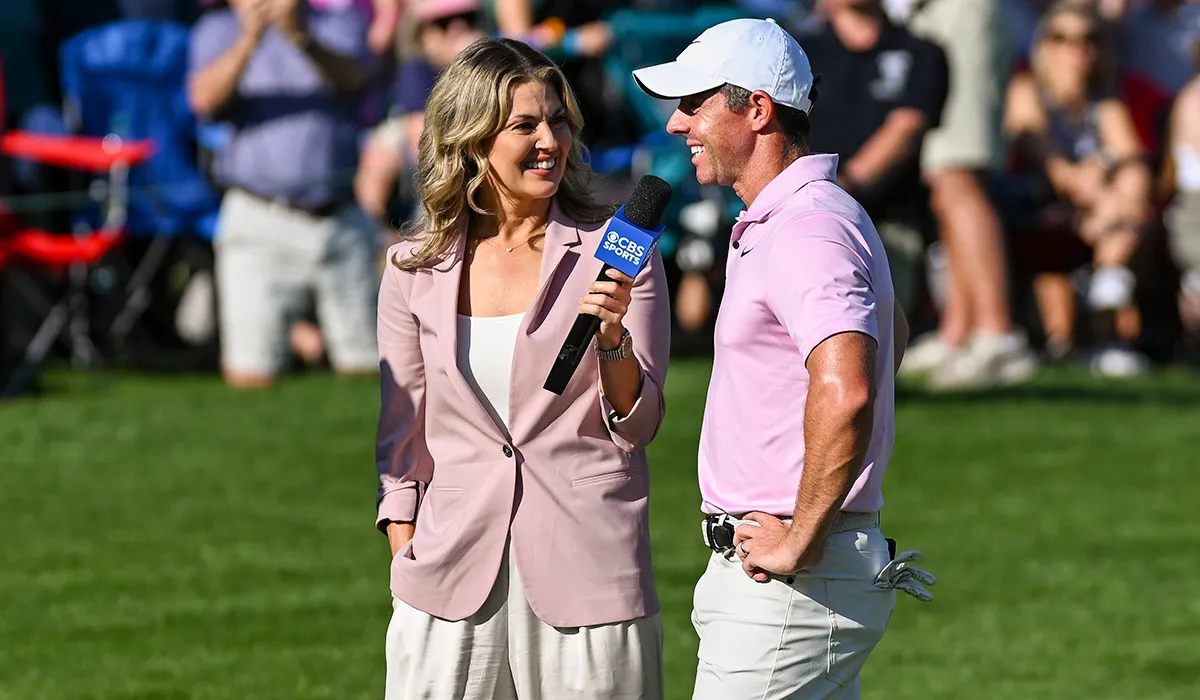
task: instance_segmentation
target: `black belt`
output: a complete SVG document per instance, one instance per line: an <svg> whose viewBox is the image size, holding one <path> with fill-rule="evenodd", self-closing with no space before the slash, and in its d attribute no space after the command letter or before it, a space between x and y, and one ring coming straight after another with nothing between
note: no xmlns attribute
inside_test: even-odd
<svg viewBox="0 0 1200 700"><path fill-rule="evenodd" d="M702 536L705 544L715 552L721 553L732 549L736 526L745 521L728 514L707 515L702 523ZM854 530L877 527L880 521L878 512L854 512L842 511L838 516L830 533L831 535ZM894 542L889 539L889 548L894 559Z"/></svg>
<svg viewBox="0 0 1200 700"><path fill-rule="evenodd" d="M330 218L338 213L345 203L333 202L315 206L291 201L281 197L273 197L262 195L242 187L235 188L253 199L265 204L280 206L295 211L303 213L314 218Z"/></svg>

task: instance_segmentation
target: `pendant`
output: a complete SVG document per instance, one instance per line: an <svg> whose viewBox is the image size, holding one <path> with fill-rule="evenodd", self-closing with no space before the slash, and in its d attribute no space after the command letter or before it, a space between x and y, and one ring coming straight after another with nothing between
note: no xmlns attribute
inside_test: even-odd
<svg viewBox="0 0 1200 700"><path fill-rule="evenodd" d="M510 253L515 249L511 247L507 248L505 248L505 252L508 253Z"/></svg>

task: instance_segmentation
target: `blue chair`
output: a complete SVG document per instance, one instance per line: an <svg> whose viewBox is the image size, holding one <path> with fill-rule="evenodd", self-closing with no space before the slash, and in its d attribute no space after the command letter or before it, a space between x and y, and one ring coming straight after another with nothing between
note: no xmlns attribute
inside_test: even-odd
<svg viewBox="0 0 1200 700"><path fill-rule="evenodd" d="M221 197L199 165L199 139L205 134L191 110L186 95L190 29L179 23L155 20L122 20L86 30L68 39L60 48L61 80L67 126L73 133L124 140L151 139L156 147L153 157L129 173L128 236L147 240L146 249L128 279L125 302L112 325L113 340L120 344L126 341L138 321L156 300L151 290L152 283L172 257L195 260L198 248L211 257L210 243L213 234Z"/></svg>
<svg viewBox="0 0 1200 700"><path fill-rule="evenodd" d="M74 133L103 137L114 136L124 140L152 138L156 148L153 158L130 174L129 231L134 236L168 236L196 232L196 222L216 211L221 198L200 170L197 161L197 121L188 106L185 89L190 31L186 26L168 21L130 20L116 22L84 31L65 42L60 49L62 87L68 125Z"/></svg>

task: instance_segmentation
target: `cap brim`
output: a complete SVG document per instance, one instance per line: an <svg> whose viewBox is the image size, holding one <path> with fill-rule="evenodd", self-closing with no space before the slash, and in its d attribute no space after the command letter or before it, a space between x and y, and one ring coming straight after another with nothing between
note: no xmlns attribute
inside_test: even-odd
<svg viewBox="0 0 1200 700"><path fill-rule="evenodd" d="M723 80L704 74L676 61L647 67L633 71L633 77L641 89L650 96L660 99L676 99L712 90L726 84Z"/></svg>

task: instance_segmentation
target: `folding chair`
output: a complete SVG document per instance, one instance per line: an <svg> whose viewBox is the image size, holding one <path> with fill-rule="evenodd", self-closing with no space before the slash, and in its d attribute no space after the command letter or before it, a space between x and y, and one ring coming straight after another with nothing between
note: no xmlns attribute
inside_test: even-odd
<svg viewBox="0 0 1200 700"><path fill-rule="evenodd" d="M125 239L125 202L129 169L148 158L154 152L151 142L118 143L94 138L52 136L11 131L0 135L0 155L109 176L106 191L107 207L102 226L69 234L60 234L21 226L19 219L8 213L0 218L0 251L13 289L25 299L43 320L18 365L0 391L0 397L16 395L25 388L57 340L64 337L69 344L73 365L95 367L102 361L91 336L88 308L91 273L97 264L115 250ZM47 298L43 290L24 270L39 270L66 274L66 291L58 301Z"/></svg>
<svg viewBox="0 0 1200 700"><path fill-rule="evenodd" d="M143 240L147 247L126 283L127 300L111 325L111 338L119 349L126 347L143 316L158 300L152 291L154 280L172 260L211 259L211 244L220 198L199 165L197 138L201 129L188 104L185 90L190 28L170 21L122 20L87 30L66 41L60 48L61 76L67 125L73 133L125 141L147 139L154 141L155 153L131 174L126 228L130 237Z"/></svg>

